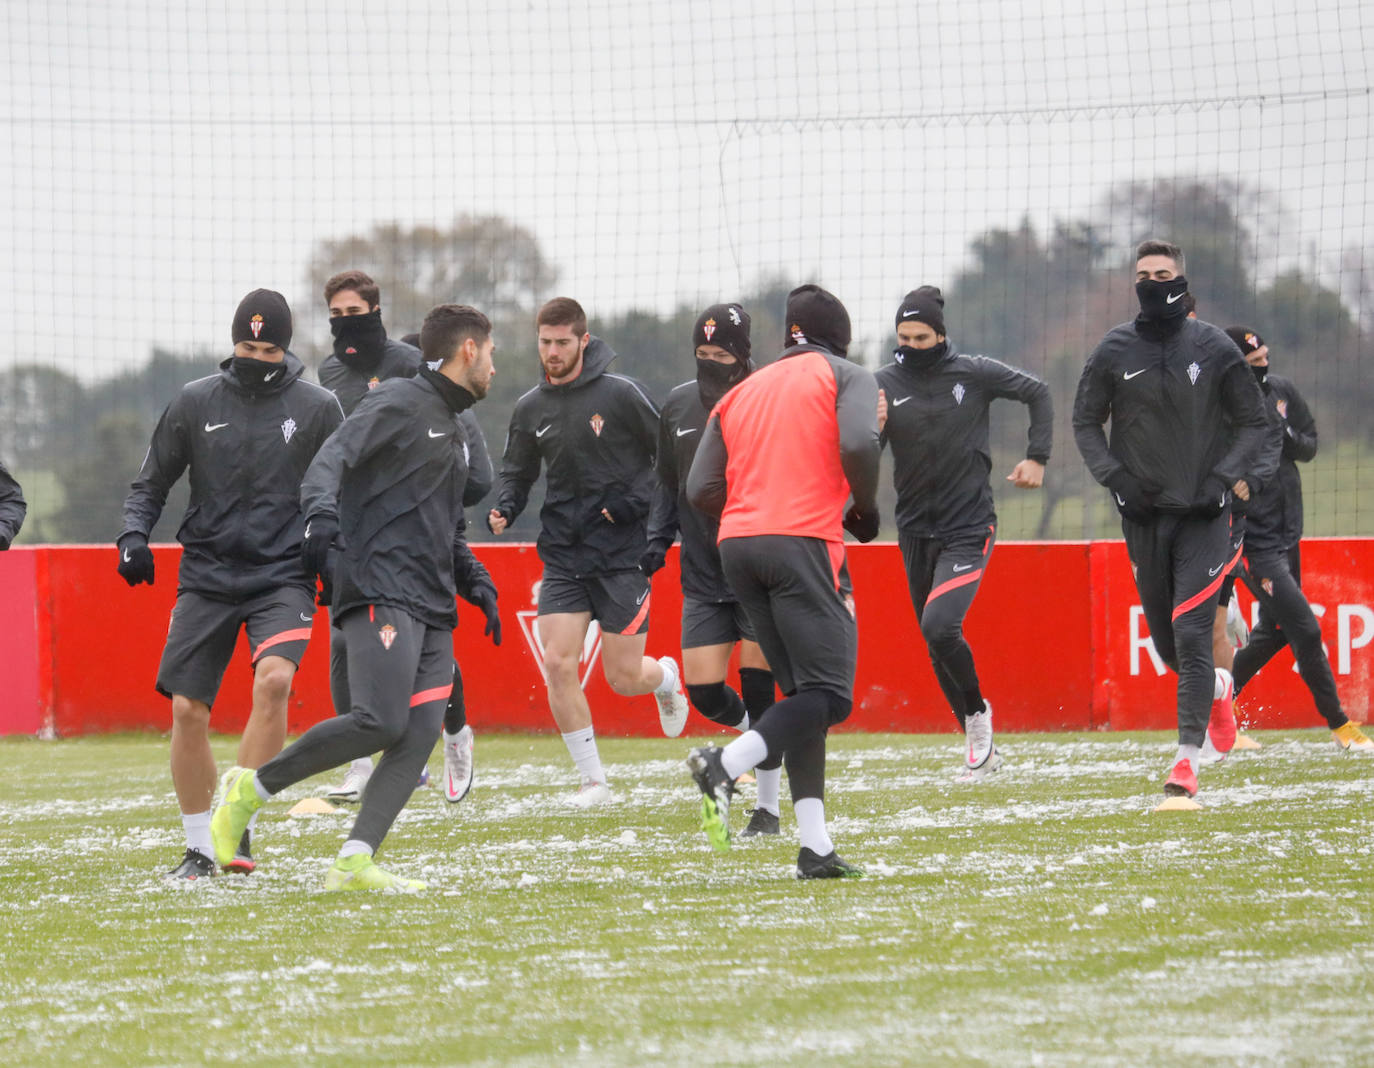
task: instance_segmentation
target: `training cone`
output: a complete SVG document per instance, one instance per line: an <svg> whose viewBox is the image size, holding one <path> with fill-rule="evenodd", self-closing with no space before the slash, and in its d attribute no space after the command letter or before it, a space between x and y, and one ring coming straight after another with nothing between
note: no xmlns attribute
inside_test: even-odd
<svg viewBox="0 0 1374 1068"><path fill-rule="evenodd" d="M321 798L307 797L298 802L289 810L288 815L293 816L298 816L322 814L328 814L336 812L337 808Z"/></svg>
<svg viewBox="0 0 1374 1068"><path fill-rule="evenodd" d="M1262 747L1260 743L1247 735L1243 733L1238 733L1234 746L1234 750L1257 750Z"/></svg>
<svg viewBox="0 0 1374 1068"><path fill-rule="evenodd" d="M1193 799L1183 796L1166 797L1160 804L1155 807L1154 811L1198 811L1203 807Z"/></svg>

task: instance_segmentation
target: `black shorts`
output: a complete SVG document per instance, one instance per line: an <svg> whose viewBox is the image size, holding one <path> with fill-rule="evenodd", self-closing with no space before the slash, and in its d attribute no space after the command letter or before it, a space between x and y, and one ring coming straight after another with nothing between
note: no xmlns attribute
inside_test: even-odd
<svg viewBox="0 0 1374 1068"><path fill-rule="evenodd" d="M603 632L626 635L644 634L648 631L650 596L648 579L639 568L600 574L576 576L546 568L539 587L537 612L539 616L570 613L589 613L601 626Z"/></svg>
<svg viewBox="0 0 1374 1068"><path fill-rule="evenodd" d="M246 628L252 665L265 655L281 656L299 665L310 639L315 608L313 596L303 587L289 586L267 592L239 603L219 602L192 591L179 592L169 623L169 631L157 675L156 688L163 696L181 695L212 706L236 645L240 626Z"/></svg>
<svg viewBox="0 0 1374 1068"><path fill-rule="evenodd" d="M717 602L698 600L684 595L682 617L682 648L686 649L734 643L741 640L756 641L754 630L742 605L737 602Z"/></svg>

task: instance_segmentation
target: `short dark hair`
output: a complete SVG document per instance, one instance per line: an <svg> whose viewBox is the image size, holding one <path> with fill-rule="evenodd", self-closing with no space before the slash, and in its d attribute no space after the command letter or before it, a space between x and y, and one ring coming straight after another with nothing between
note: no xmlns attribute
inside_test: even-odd
<svg viewBox="0 0 1374 1068"><path fill-rule="evenodd" d="M1197 308L1197 300L1191 292L1187 292L1182 299L1183 306L1187 315L1195 315Z"/></svg>
<svg viewBox="0 0 1374 1068"><path fill-rule="evenodd" d="M1177 245L1157 239L1146 239L1137 246L1135 259L1136 263L1143 258L1156 255L1165 256L1173 260L1178 271L1182 273L1185 267L1184 251Z"/></svg>
<svg viewBox="0 0 1374 1068"><path fill-rule="evenodd" d="M480 345L485 343L491 335L491 324L486 315L471 306L455 304L445 304L434 307L426 316L419 335L422 354L427 362L438 360L445 364L453 358L466 340L472 339Z"/></svg>
<svg viewBox="0 0 1374 1068"><path fill-rule="evenodd" d="M376 308L380 302L380 291L378 286L370 276L358 269L351 269L336 274L327 280L324 287L324 298L327 305L340 292L347 290L355 291L366 301L370 308Z"/></svg>
<svg viewBox="0 0 1374 1068"><path fill-rule="evenodd" d="M577 301L566 297L556 297L545 303L539 310L536 317L536 327L545 325L558 326L568 326L580 337L587 333L587 318L584 310Z"/></svg>

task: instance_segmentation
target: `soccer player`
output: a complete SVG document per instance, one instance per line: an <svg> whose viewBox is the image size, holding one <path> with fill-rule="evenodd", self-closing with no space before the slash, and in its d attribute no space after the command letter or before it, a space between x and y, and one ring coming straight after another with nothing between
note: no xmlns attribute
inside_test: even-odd
<svg viewBox="0 0 1374 1068"><path fill-rule="evenodd" d="M21 528L26 514L27 507L20 485L0 462L0 551L8 550Z"/></svg>
<svg viewBox="0 0 1374 1068"><path fill-rule="evenodd" d="M1053 405L1047 385L1034 376L988 357L960 354L947 337L940 289L926 285L906 294L896 314L897 347L893 361L876 372L883 399L882 442L891 447L897 496L896 523L912 601L938 683L966 735L966 758L958 782L976 782L998 769L1003 761L994 742L991 704L983 696L963 624L984 575L995 540L996 520L990 483L989 410L995 398L1011 398L1029 406L1030 418L1027 453L1006 478L1018 489L1040 488L1052 445Z"/></svg>
<svg viewBox="0 0 1374 1068"><path fill-rule="evenodd" d="M517 401L509 426L497 502L488 515L488 527L499 536L522 513L542 465L548 470L537 547L544 569L539 587L537 617L550 710L581 777L572 804L583 809L610 801L611 793L596 745L590 709L582 689L577 665L583 641L593 618L601 625L603 670L611 689L624 696L655 694L665 735L676 737L684 728L689 707L674 659L664 656L656 661L644 656L650 603L649 580L638 564L646 549L646 524L655 482L653 469L660 413L638 381L609 371L615 353L606 342L589 334L585 312L576 301L559 296L543 305L535 316L542 381Z"/></svg>
<svg viewBox="0 0 1374 1068"><path fill-rule="evenodd" d="M414 377L422 363L417 334L397 341L389 338L381 319L380 289L370 275L354 268L333 275L323 287L335 345L319 370L321 382L337 396L346 414L351 413L365 395L382 382L395 377ZM474 777L474 735L467 721L461 674L455 661L454 686L446 712L443 745L445 764L444 791L446 800L455 803L467 795ZM467 545L465 517L454 539L455 569L459 594L485 612L487 629L499 645L499 620L496 585ZM469 475L464 496L465 508L478 504L492 488L492 468L485 438L471 410L459 415L469 452ZM340 785L327 793L331 800L354 802L360 798L374 769L370 755L355 759ZM346 655L340 629L331 626L331 678L343 678ZM336 710L342 715L348 707L336 703Z"/></svg>
<svg viewBox="0 0 1374 1068"><path fill-rule="evenodd" d="M328 548L342 535L333 577L333 609L346 638L347 662L344 677L334 679L334 692L346 698L347 713L320 723L256 771L241 769L232 774L210 826L217 858L229 853L240 830L269 798L297 782L359 756L382 751L350 834L324 881L326 890L423 889L425 884L383 871L372 859L411 792L438 735L453 676L452 632L457 623L451 549L466 477L466 446L457 415L486 395L494 372L490 321L480 311L463 305L442 305L429 312L421 332L423 351L439 368L423 367L416 377L394 379L379 385L325 446L301 486L301 505L309 516L304 565L313 575L327 568Z"/></svg>
<svg viewBox="0 0 1374 1068"><path fill-rule="evenodd" d="M686 482L709 412L728 391L751 373L750 317L739 304L715 304L702 311L693 328L696 376L672 389L661 411L656 468L659 477L649 523L648 548L640 563L650 577L664 565L667 550L680 530L682 543L680 561L683 596L682 627L682 670L690 701L706 719L742 732L775 702L775 683L743 608L725 580L717 546L719 518L702 513L687 501ZM757 769L758 801L742 837L779 834L781 763L779 754ZM740 691L731 688L725 683L730 657L737 644L740 658Z"/></svg>
<svg viewBox="0 0 1374 1068"><path fill-rule="evenodd" d="M1159 655L1177 674L1179 747L1164 787L1166 796L1195 796L1201 746L1208 735L1219 752L1228 752L1236 739L1229 678L1215 668L1212 653L1212 629L1216 600L1228 559L1229 509L1232 487L1254 468L1264 444L1266 425L1259 389L1234 343L1218 327L1186 317L1183 299L1188 290L1182 249L1165 241L1147 240L1136 248L1136 291L1141 311L1134 321L1112 328L1089 357L1079 380L1073 415L1075 441L1095 479L1109 488L1122 518L1122 527L1147 625ZM1110 443L1102 427L1110 417L1113 426Z"/></svg>
<svg viewBox="0 0 1374 1068"><path fill-rule="evenodd" d="M1244 546L1243 580L1260 604L1259 620L1246 647L1236 654L1234 676L1236 696L1282 647L1291 646L1301 677L1332 733L1333 743L1343 751L1374 754L1374 743L1343 711L1321 635L1320 625L1300 587L1300 543L1303 520L1301 476L1295 464L1309 461L1317 454L1318 438L1316 423L1304 399L1289 379L1270 373L1269 347L1253 329L1237 326L1226 331L1241 349L1262 391L1266 405L1282 427L1282 449L1277 474L1250 503Z"/></svg>
<svg viewBox="0 0 1374 1068"><path fill-rule="evenodd" d="M720 516L719 547L725 578L743 605L784 696L726 748L693 748L686 761L701 792L702 825L713 848L723 852L730 847L729 807L736 777L781 753L787 771L801 840L796 870L798 878L857 877L864 873L837 853L826 826L824 800L826 732L851 714L857 647L857 626L840 590L844 528L866 542L879 532L876 505L880 447L877 423L878 387L871 373L845 359L851 334L848 312L835 296L815 285L803 285L789 293L785 319L789 344L778 361L750 375L714 407L688 478L688 499L705 513Z"/></svg>
<svg viewBox="0 0 1374 1068"><path fill-rule="evenodd" d="M117 540L119 574L132 586L154 582L155 561L147 540L163 509L169 489L189 468L190 500L177 536L183 547L177 597L156 681L157 691L172 700L171 772L188 844L183 860L168 874L172 879L194 880L214 875L209 823L217 772L208 737L211 710L241 628L246 629L254 673L252 709L238 748L237 764L252 769L279 752L285 739L287 703L294 674L309 642L314 611L313 584L301 571L304 522L299 503L300 483L317 451L344 418L336 397L302 378L304 366L289 350L293 322L286 300L277 292L260 288L242 298L232 322L233 355L221 363L219 374L188 383L161 415L141 469L124 503L123 529ZM221 861L229 871L253 871L248 830Z"/></svg>

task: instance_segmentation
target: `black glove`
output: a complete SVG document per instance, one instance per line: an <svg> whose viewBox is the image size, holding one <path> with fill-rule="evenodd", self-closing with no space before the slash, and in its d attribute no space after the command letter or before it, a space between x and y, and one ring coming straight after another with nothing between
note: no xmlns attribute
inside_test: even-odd
<svg viewBox="0 0 1374 1068"><path fill-rule="evenodd" d="M1153 506L1159 491L1140 480L1123 468L1108 480L1107 485L1120 514L1125 518L1138 523L1150 522L1154 516Z"/></svg>
<svg viewBox="0 0 1374 1068"><path fill-rule="evenodd" d="M123 536L117 543L119 551L118 573L132 587L145 582L150 585L154 585L155 563L146 536L138 533L130 533Z"/></svg>
<svg viewBox="0 0 1374 1068"><path fill-rule="evenodd" d="M0 551L4 551L9 549L11 545L11 536L5 533L0 533Z"/></svg>
<svg viewBox="0 0 1374 1068"><path fill-rule="evenodd" d="M609 516L607 521L618 524L632 524L639 518L639 510L633 501L626 497L617 495L608 498L602 503L603 519Z"/></svg>
<svg viewBox="0 0 1374 1068"><path fill-rule="evenodd" d="M656 572L664 567L666 560L666 550L655 547L649 547L638 561L638 568L648 577L652 577Z"/></svg>
<svg viewBox="0 0 1374 1068"><path fill-rule="evenodd" d="M876 538L880 529L878 512L875 508L866 513L859 513L855 507L851 507L846 513L843 519L843 527L859 541L863 543L870 542Z"/></svg>
<svg viewBox="0 0 1374 1068"><path fill-rule="evenodd" d="M498 610L498 593L492 586L483 585L473 592L472 603L483 611L486 618L486 625L484 629L484 635L491 637L494 645L500 647L502 638L501 622Z"/></svg>
<svg viewBox="0 0 1374 1068"><path fill-rule="evenodd" d="M309 517L306 523L301 555L305 574L313 581L317 575L324 579L327 588L329 584L329 552L340 529L337 517L328 513L321 513Z"/></svg>
<svg viewBox="0 0 1374 1068"><path fill-rule="evenodd" d="M320 587L316 596L316 604L322 607L331 607L333 598L332 577L335 563L336 551L330 550L326 570L319 575Z"/></svg>
<svg viewBox="0 0 1374 1068"><path fill-rule="evenodd" d="M1229 488L1223 479L1214 474L1208 476L1203 482L1193 502L1191 511L1194 516L1208 519L1218 517L1225 509L1229 495Z"/></svg>

